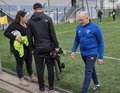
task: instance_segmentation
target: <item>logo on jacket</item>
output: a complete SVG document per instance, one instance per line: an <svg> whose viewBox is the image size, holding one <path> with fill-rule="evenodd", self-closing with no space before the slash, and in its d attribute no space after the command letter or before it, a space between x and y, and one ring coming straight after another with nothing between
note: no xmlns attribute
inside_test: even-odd
<svg viewBox="0 0 120 93"><path fill-rule="evenodd" d="M86 33L89 34L90 32L90 30L86 30Z"/></svg>
<svg viewBox="0 0 120 93"><path fill-rule="evenodd" d="M48 22L48 20L45 20L45 22Z"/></svg>
<svg viewBox="0 0 120 93"><path fill-rule="evenodd" d="M94 60L94 57L91 57L91 60Z"/></svg>
<svg viewBox="0 0 120 93"><path fill-rule="evenodd" d="M78 32L79 33L81 33L80 29Z"/></svg>

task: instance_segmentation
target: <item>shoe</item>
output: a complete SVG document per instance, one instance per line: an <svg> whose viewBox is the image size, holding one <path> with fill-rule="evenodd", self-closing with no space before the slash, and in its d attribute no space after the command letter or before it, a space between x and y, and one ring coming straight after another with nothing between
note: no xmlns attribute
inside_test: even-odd
<svg viewBox="0 0 120 93"><path fill-rule="evenodd" d="M49 90L48 93L54 93L54 88L53 90Z"/></svg>
<svg viewBox="0 0 120 93"><path fill-rule="evenodd" d="M29 86L28 82L22 77L21 79L20 77L20 85L27 86Z"/></svg>
<svg viewBox="0 0 120 93"><path fill-rule="evenodd" d="M39 80L32 74L29 78L28 76L28 80L32 82L37 82Z"/></svg>
<svg viewBox="0 0 120 93"><path fill-rule="evenodd" d="M90 88L94 91L95 91L99 89L100 87L99 83L98 85L95 85Z"/></svg>
<svg viewBox="0 0 120 93"><path fill-rule="evenodd" d="M45 89L44 88L40 88L40 93L45 93Z"/></svg>
<svg viewBox="0 0 120 93"><path fill-rule="evenodd" d="M48 93L54 93L54 88L53 87L49 87L49 89Z"/></svg>

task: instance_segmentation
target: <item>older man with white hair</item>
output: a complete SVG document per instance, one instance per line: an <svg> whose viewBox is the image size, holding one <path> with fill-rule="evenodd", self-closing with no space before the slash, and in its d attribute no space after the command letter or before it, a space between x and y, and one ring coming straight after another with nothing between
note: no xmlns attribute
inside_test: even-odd
<svg viewBox="0 0 120 93"><path fill-rule="evenodd" d="M71 58L74 59L75 57L75 53L78 46L80 43L80 50L82 58L85 64L85 74L84 81L82 89L80 93L87 93L87 92L91 79L93 79L94 85L92 88L93 90L97 90L100 86L99 83L95 69L95 62L97 59L98 57L98 64L102 64L103 63L104 47L104 43L102 33L102 31L98 25L90 21L89 17L87 13L88 12L83 11L81 12L80 13L78 18L80 25L77 26L76 30L76 34L72 50L71 54Z"/></svg>

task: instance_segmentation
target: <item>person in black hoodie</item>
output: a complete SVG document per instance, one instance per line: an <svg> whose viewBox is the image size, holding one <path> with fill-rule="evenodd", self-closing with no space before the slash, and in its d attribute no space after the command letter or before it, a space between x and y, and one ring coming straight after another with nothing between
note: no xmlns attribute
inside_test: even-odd
<svg viewBox="0 0 120 93"><path fill-rule="evenodd" d="M98 10L98 23L102 23L102 16L103 14L101 10Z"/></svg>
<svg viewBox="0 0 120 93"><path fill-rule="evenodd" d="M45 63L47 64L48 76L49 87L49 91L53 91L54 89L54 61L50 56L50 52L55 50L56 51L58 52L59 50L59 46L56 36L53 23L51 18L45 14L44 14L42 5L39 3L35 3L33 6L34 12L29 21L28 22L29 27L31 32L31 41L30 46L31 44L31 49L33 52L36 65L37 73L38 80L39 86L40 91L43 91L43 93L45 89L44 86L44 71ZM34 43L33 41L34 38Z"/></svg>
<svg viewBox="0 0 120 93"><path fill-rule="evenodd" d="M28 20L27 17L27 12L21 10L19 11L18 11L15 19L8 27L4 33L5 36L10 39L10 49L13 54L14 54L16 61L16 69L18 77L20 80L20 84L24 86L28 86L29 85L27 81L24 80L23 74L22 69L23 71L23 63L25 60L27 72L28 72L30 82L31 81L37 81L37 78L33 75L32 66L32 55L29 45L27 46L24 44L23 43L24 52L23 56L20 56L19 51L18 52L15 48L14 42L16 41L20 43L22 43L21 35L22 36L27 36L27 38L28 38L29 34L29 30L26 24L27 20ZM30 39L28 39L26 39L28 40Z"/></svg>

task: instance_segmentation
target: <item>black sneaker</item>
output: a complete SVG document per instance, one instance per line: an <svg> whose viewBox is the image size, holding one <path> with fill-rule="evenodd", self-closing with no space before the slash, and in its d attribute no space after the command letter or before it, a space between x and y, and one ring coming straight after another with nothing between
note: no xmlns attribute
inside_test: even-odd
<svg viewBox="0 0 120 93"><path fill-rule="evenodd" d="M91 87L91 90L95 91L99 89L100 87L99 83L98 85L95 85Z"/></svg>

